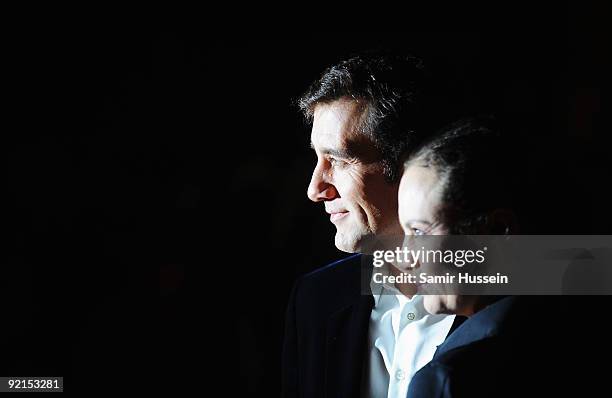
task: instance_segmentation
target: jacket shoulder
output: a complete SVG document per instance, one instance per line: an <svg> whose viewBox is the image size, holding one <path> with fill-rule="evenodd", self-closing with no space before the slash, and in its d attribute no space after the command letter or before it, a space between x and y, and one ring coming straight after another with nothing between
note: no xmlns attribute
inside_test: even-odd
<svg viewBox="0 0 612 398"><path fill-rule="evenodd" d="M307 313L313 311L319 315L328 314L352 303L361 295L362 270L368 265L363 264L364 256L356 254L332 263L307 274L298 279L294 288L295 301L296 307Z"/></svg>
<svg viewBox="0 0 612 398"><path fill-rule="evenodd" d="M495 396L502 397L515 395L517 386L513 383L516 369L511 366L513 362L510 355L509 347L505 341L497 337L490 337L448 351L434 359L415 374L411 382L410 389L414 397L488 397Z"/></svg>
<svg viewBox="0 0 612 398"><path fill-rule="evenodd" d="M361 254L355 254L339 260L322 267L302 276L300 281L302 285L317 284L317 285L324 284L333 283L339 280L354 276L359 273L363 257Z"/></svg>

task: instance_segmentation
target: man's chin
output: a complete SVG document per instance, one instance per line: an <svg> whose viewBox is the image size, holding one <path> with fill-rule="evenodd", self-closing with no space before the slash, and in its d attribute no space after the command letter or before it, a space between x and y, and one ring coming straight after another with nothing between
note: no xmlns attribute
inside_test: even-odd
<svg viewBox="0 0 612 398"><path fill-rule="evenodd" d="M335 237L335 246L341 251L348 253L363 253L363 244L365 237L356 235L348 236L344 234L337 230Z"/></svg>
<svg viewBox="0 0 612 398"><path fill-rule="evenodd" d="M430 293L432 292L427 292L428 297L426 297L424 302L424 306L427 312L431 314L444 314L449 315L457 313L456 303L452 296L444 294L440 294L434 295Z"/></svg>

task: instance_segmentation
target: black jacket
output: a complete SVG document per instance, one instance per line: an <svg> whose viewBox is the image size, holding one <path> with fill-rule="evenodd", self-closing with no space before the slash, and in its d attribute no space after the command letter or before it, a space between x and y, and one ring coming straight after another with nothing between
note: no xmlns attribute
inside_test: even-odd
<svg viewBox="0 0 612 398"><path fill-rule="evenodd" d="M362 264L360 255L355 255L334 263L302 277L296 283L291 295L287 311L282 367L283 372L282 383L282 397L358 397L361 375L367 338L369 318L373 304L373 296L360 294Z"/></svg>
<svg viewBox="0 0 612 398"><path fill-rule="evenodd" d="M353 255L302 277L297 281L291 295L287 311L282 367L282 397L335 397L342 398L359 397L367 345L370 315L375 301L371 294L362 294L361 285L369 286L372 270L371 259L367 256Z"/></svg>
<svg viewBox="0 0 612 398"><path fill-rule="evenodd" d="M437 350L432 361L415 374L409 386L408 398L469 397L494 397L549 396L556 388L561 387L564 373L562 363L573 364L569 358L563 356L563 348L555 344L554 334L559 332L558 319L559 314L556 297L524 297L510 296L497 301L472 316L453 332ZM558 360L553 359L556 351L560 354Z"/></svg>

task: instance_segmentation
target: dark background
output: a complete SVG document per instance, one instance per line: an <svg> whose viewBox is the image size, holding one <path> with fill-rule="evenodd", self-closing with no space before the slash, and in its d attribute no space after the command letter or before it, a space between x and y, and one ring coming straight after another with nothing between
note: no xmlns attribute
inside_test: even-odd
<svg viewBox="0 0 612 398"><path fill-rule="evenodd" d="M6 116L3 133L8 204L3 222L9 241L2 270L1 291L5 312L0 334L2 376L65 376L67 389L102 388L157 389L188 388L204 380L227 383L228 395L247 392L275 395L279 389L281 341L286 300L295 277L346 255L333 248L333 229L320 206L308 202L305 193L315 158L308 147L309 131L292 102L325 67L352 53L368 49L389 49L423 56L454 86L463 112L494 113L523 146L516 154L517 170L524 170L525 226L528 232L555 234L610 234L608 122L602 110L602 86L609 44L593 12L562 9L555 13L521 14L504 24L468 25L468 31L365 31L253 33L106 25L16 30L9 39ZM603 300L590 299L587 310L597 314Z"/></svg>

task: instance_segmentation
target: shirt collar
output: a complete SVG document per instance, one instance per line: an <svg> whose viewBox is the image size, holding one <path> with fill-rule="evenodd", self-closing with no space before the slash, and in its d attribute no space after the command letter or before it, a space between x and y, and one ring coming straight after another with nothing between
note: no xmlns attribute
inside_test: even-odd
<svg viewBox="0 0 612 398"><path fill-rule="evenodd" d="M381 284L374 282L374 274L378 273L383 275L385 277L389 276L390 272L388 266L390 266L386 263L379 268L374 270L371 280L370 285L371 291L374 298L374 305L377 306L380 300L380 297L384 294L401 294L397 288L393 285L387 283L385 278L385 282Z"/></svg>
<svg viewBox="0 0 612 398"><path fill-rule="evenodd" d="M405 304L410 303L418 313L418 319L426 314L424 307L423 296L416 294L410 298L406 296L394 285L386 282L382 283L375 283L373 273L370 286L373 298L374 298L374 307L378 306L382 295L395 296L397 303L401 308ZM385 276L390 275L389 264L386 263L375 271Z"/></svg>

